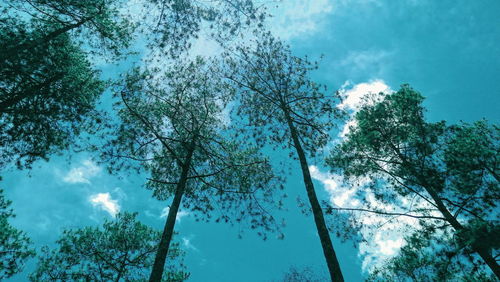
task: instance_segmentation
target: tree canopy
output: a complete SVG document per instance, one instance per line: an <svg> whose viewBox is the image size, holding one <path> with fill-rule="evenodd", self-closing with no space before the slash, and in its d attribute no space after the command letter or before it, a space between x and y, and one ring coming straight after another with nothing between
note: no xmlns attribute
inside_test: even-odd
<svg viewBox="0 0 500 282"><path fill-rule="evenodd" d="M105 220L103 227L88 227L65 230L57 242L57 248L44 247L41 252L36 270L31 274L30 279L36 281L145 281L149 274L149 269L154 261L154 255L158 247L158 243L161 237L161 233L137 221L137 213L119 213L114 220ZM164 281L183 281L189 277L180 262L180 257L184 253L179 249L178 244L173 244L170 256L169 265L164 268L165 274Z"/></svg>
<svg viewBox="0 0 500 282"><path fill-rule="evenodd" d="M390 95L379 94L370 96L363 107L355 116L355 124L347 135L345 140L334 148L327 161L333 171L343 174L348 183L357 183L362 186L358 192L359 198L365 205L361 208L331 207L332 210L368 211L393 216L405 216L418 219L425 226L415 238L435 238L434 236L452 237L451 241L441 238L441 242L453 242L460 254L476 253L472 258L479 256L498 278L500 271L495 259L499 245L495 235L498 231L498 214L499 184L496 172L498 171L499 131L496 126L489 126L484 120L471 124L461 124L448 126L443 122L427 122L424 118L423 97L408 85L403 85L399 91ZM364 197L368 193L373 193L379 202L393 207L391 210L376 208ZM406 250L410 250L413 246L409 245Z"/></svg>

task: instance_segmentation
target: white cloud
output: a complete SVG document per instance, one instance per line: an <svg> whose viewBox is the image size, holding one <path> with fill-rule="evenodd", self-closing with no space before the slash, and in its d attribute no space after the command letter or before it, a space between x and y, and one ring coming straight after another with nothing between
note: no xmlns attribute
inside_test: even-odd
<svg viewBox="0 0 500 282"><path fill-rule="evenodd" d="M351 84L349 81L345 83L340 91L342 96L344 97L344 101L337 107L344 109L349 109L355 111L359 110L363 103L363 97L369 94L374 94L382 92L388 94L394 92L383 80L379 79L375 79L368 82L362 83L357 84L347 89Z"/></svg>
<svg viewBox="0 0 500 282"><path fill-rule="evenodd" d="M90 184L90 178L97 176L101 172L101 168L94 163L90 160L83 161L81 166L73 168L64 176L62 180L67 183L77 184L78 183L83 183Z"/></svg>
<svg viewBox="0 0 500 282"><path fill-rule="evenodd" d="M388 217L372 213L362 213L358 219L363 226L360 231L362 236L373 239L361 243L359 249L359 253L363 258L363 262L362 267L366 270L375 266L379 266L387 259L395 255L404 244L404 237L407 226L418 226L418 220L407 217L398 217L397 220L389 220ZM316 180L320 181L330 196L330 202L333 206L345 208L363 208L362 202L355 198L358 189L369 181L368 179L360 179L360 185L348 187L342 184L342 180L341 176L322 172L315 166L310 166L311 177ZM373 193L366 191L365 200L372 209L388 212L394 212L394 206L384 204L377 201Z"/></svg>
<svg viewBox="0 0 500 282"><path fill-rule="evenodd" d="M176 221L181 222L182 218L183 218L189 215L190 213L186 211L180 210L177 213L176 217ZM168 215L170 207L166 207L161 211L160 218L166 218Z"/></svg>
<svg viewBox="0 0 500 282"><path fill-rule="evenodd" d="M117 200L112 199L110 193L97 193L97 194L90 195L89 200L94 207L97 207L107 212L112 216L114 217L120 210L120 206Z"/></svg>
<svg viewBox="0 0 500 282"><path fill-rule="evenodd" d="M390 256L392 256L396 254L398 250L402 247L404 243L404 239L400 237L394 240L393 240L386 238L382 239L382 235L381 232L377 232L375 238L375 242L379 247L380 252L385 255Z"/></svg>
<svg viewBox="0 0 500 282"><path fill-rule="evenodd" d="M324 17L332 13L334 9L333 1L329 0L288 0L284 1L280 1L275 9L271 10L272 17L270 21L270 28L273 34L285 40L301 36L307 33L313 33L317 31L321 22L324 21Z"/></svg>
<svg viewBox="0 0 500 282"><path fill-rule="evenodd" d="M351 131L351 129L357 125L356 121L353 118L354 114L362 107L364 103L363 98L368 95L373 94L381 93L389 94L394 92L382 79L376 79L368 82L361 83L351 86L351 82L347 81L342 85L340 92L344 99L342 103L337 106L341 109L350 110L351 112L351 118L344 124L343 128L339 134L339 137L345 138L347 134Z"/></svg>

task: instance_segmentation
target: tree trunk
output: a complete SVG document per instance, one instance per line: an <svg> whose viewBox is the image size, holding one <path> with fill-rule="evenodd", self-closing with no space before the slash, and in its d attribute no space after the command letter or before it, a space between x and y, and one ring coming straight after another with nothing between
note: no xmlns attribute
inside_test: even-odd
<svg viewBox="0 0 500 282"><path fill-rule="evenodd" d="M442 201L439 196L434 189L428 187L424 187L436 204L439 210L455 230L460 231L465 230L464 226L452 215ZM500 268L494 257L492 256L491 252L487 249L472 245L472 249L481 257L490 268L496 276L496 277L500 279Z"/></svg>
<svg viewBox="0 0 500 282"><path fill-rule="evenodd" d="M176 187L175 195L169 210L166 222L159 245L149 280L151 282L157 282L161 281L164 270L164 267L168 253L170 243L173 235L175 222L176 218L186 186L189 170L191 163L194 150L194 142L191 142L187 155L182 166L182 170L181 175Z"/></svg>
<svg viewBox="0 0 500 282"><path fill-rule="evenodd" d="M322 209L316 195L305 154L300 142L296 129L286 108L283 109L296 151L299 157L301 167L305 186L314 217L315 223L329 271L331 280L335 282L340 282L344 281L340 266L335 253L331 240L328 229L327 229L323 214Z"/></svg>
<svg viewBox="0 0 500 282"><path fill-rule="evenodd" d="M447 222L457 231L467 230L451 213L445 205L432 185L428 183L426 178L421 176L421 174L417 172L411 162L406 159L397 148L393 146L394 151L403 162L412 172L419 182L419 185L422 186L431 197L435 203L438 209L444 217ZM493 256L488 248L480 247L474 244L470 247L472 247L473 251L477 253L485 262L490 268L496 276L496 277L500 279L500 267Z"/></svg>

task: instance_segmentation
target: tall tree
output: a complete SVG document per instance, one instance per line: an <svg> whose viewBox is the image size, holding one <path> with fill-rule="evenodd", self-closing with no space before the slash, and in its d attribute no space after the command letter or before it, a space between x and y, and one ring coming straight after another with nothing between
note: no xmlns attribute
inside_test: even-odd
<svg viewBox="0 0 500 282"><path fill-rule="evenodd" d="M137 221L135 213L119 213L114 220L106 220L102 227L87 227L76 229L69 229L65 231L57 242L58 247L52 250L47 247L43 248L38 263L37 268L30 276L30 281L137 281L146 279L154 259L161 233ZM184 281L190 275L182 270L182 265L173 263L161 271L166 271L165 281ZM178 246L174 245L169 255L172 260L177 260L182 253Z"/></svg>
<svg viewBox="0 0 500 282"><path fill-rule="evenodd" d="M344 141L335 148L327 161L334 171L345 174L347 182L351 184L361 179L371 179L363 188L360 195L366 195L367 191L374 194L379 201L393 207L392 211L374 209L362 196L360 200L365 203L365 207L350 211L364 211L395 216L408 216L432 226L424 231L437 235L451 232L461 252L465 253L470 252L476 253L496 276L500 278L500 269L496 259L500 243L496 235L499 229L498 220L498 208L500 193L498 176L499 166L498 160L500 138L498 126L489 126L484 120L473 124L461 124L448 126L443 122L426 122L424 118L423 97L406 84L396 93L385 96L380 94L369 97L366 104L355 116L355 123ZM341 210L346 207L332 207L332 210Z"/></svg>
<svg viewBox="0 0 500 282"><path fill-rule="evenodd" d="M214 76L206 63L200 59L189 63L176 63L169 72L163 73L159 70L142 71L136 70L125 77L125 83L116 90L121 100L117 105L121 122L119 126L113 129L115 138L107 147L106 156L111 158L112 165L120 166L130 160L136 161L151 174L146 186L153 191L153 196L163 201L173 196L162 237L149 281L161 281L162 271L168 252L177 214L182 204L187 208L206 216L207 221L213 211L221 213L215 220L241 224L248 217L252 229L260 228L259 234L266 235L262 232L273 230L279 226L263 205L274 205L273 192L280 186L275 183L275 179L268 161L260 155L256 149L245 144L245 140L233 139L228 134L229 121L225 120L223 113L232 94L232 90Z"/></svg>
<svg viewBox="0 0 500 282"><path fill-rule="evenodd" d="M276 147L293 148L300 163L306 191L309 200L326 261L332 281L343 281L341 270L331 241L329 232L325 223L323 212L316 194L308 166L307 154L312 157L329 141L329 132L333 125L332 121L334 117L340 116L340 112L333 107L337 96L327 96L322 91L322 86L314 82L308 77L311 71L317 69L317 65L306 60L292 55L289 48L269 34L265 34L255 42L256 47L249 47L241 46L236 48L235 52L227 52L227 59L229 68L226 77L236 85L241 91L238 98L239 104L237 111L238 115L245 117L245 128L253 129L252 134L261 145L270 140Z"/></svg>
<svg viewBox="0 0 500 282"><path fill-rule="evenodd" d="M10 208L11 202L4 197L3 190L0 189L0 279L4 279L12 277L15 274L22 271L25 260L35 255L34 251L30 247L30 240L25 233L13 227L8 221L11 218L15 216Z"/></svg>

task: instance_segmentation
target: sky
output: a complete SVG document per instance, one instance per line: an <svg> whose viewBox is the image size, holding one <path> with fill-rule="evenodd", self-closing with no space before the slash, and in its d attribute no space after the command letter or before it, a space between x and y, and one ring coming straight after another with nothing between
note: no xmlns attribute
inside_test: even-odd
<svg viewBox="0 0 500 282"><path fill-rule="evenodd" d="M313 75L314 79L328 86L330 91L341 90L347 98L344 106L355 111L361 96L368 92L390 92L398 89L401 84L408 83L426 97L427 118L431 121L445 120L451 124L461 120L471 122L484 118L497 124L500 120L500 25L500 2L496 0L473 1L461 0L291 0L278 2L270 11L275 15L267 24L273 33L289 43L295 54L320 60L320 68ZM62 229L102 224L104 218L111 218L119 211L137 211L141 221L160 230L163 226L169 201L162 202L152 199L151 192L142 187L147 176L130 172L121 172L117 175L109 175L104 165L97 164L89 153L67 154L54 156L47 162L39 160L31 171L6 170L2 174L4 179L0 184L18 216L11 221L14 226L27 232L37 247L54 243ZM276 212L277 217L284 217L288 226L284 227L285 238L281 241L271 235L266 242L250 231L245 231L242 239L238 239L238 228L222 224L196 222L188 211L181 211L176 223L177 237L187 254L184 261L191 276L190 281L271 281L279 279L290 266L309 267L319 275L326 276L326 266L312 216L302 214L297 204L297 197L307 201L298 164L291 163L285 189L288 193L287 210ZM355 248L351 242L342 243L332 235L334 245L346 281L362 281L368 266L395 254L404 243L400 235L388 230L374 238L372 245ZM340 185L336 176L330 175L319 157L311 160L311 170L319 197L336 203L353 204L348 190ZM10 281L25 281L34 264L31 260L23 273L13 277ZM287 158L278 151L269 157L274 159ZM337 138L341 138L345 128L341 126Z"/></svg>

